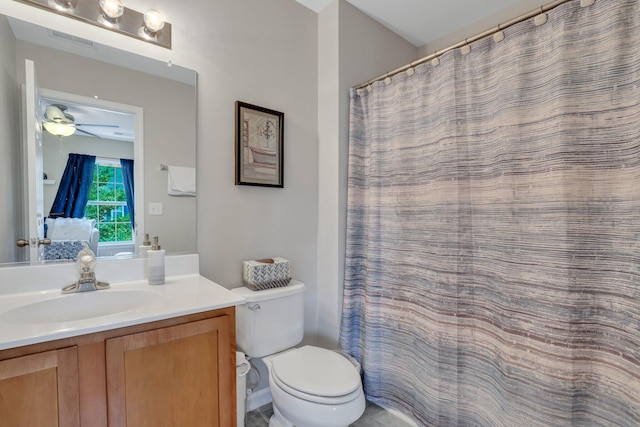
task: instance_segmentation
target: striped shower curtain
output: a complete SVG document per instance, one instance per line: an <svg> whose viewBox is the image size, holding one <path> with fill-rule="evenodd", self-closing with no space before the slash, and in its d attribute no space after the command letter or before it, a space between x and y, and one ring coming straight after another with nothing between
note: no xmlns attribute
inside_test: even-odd
<svg viewBox="0 0 640 427"><path fill-rule="evenodd" d="M352 90L350 128L347 249L340 345L362 363L367 399L406 414L423 426L640 426L640 0L601 0L585 8L576 0L549 10L547 23L538 26L531 19L505 29L502 42L489 37L472 44L468 55L457 49L443 55L438 66L429 62L416 67L414 74L395 75L391 83L377 82L370 88Z"/></svg>

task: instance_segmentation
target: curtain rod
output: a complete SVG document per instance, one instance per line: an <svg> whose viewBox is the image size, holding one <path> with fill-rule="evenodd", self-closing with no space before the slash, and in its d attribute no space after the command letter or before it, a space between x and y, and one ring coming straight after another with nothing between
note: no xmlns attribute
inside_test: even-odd
<svg viewBox="0 0 640 427"><path fill-rule="evenodd" d="M549 3L529 12L512 19L511 20L459 42L441 50L421 58L408 64L386 73L359 85L354 87L356 90L364 88L377 81L380 81L393 76L438 57L447 52L484 38L492 34L535 16L555 8L555 7L573 0L556 0ZM585 7L592 5L597 0L580 0L580 6Z"/></svg>
<svg viewBox="0 0 640 427"><path fill-rule="evenodd" d="M96 155L96 159L99 160L101 159L109 161L119 161L124 158L118 158L106 156Z"/></svg>

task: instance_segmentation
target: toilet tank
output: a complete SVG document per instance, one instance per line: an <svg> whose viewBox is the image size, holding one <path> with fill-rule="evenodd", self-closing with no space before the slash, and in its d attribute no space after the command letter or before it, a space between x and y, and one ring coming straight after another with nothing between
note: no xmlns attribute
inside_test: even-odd
<svg viewBox="0 0 640 427"><path fill-rule="evenodd" d="M245 298L246 303L236 308L236 343L241 350L251 357L263 357L293 347L302 341L304 330L304 283L292 279L288 286L284 287L255 291L242 287L231 289L231 291Z"/></svg>

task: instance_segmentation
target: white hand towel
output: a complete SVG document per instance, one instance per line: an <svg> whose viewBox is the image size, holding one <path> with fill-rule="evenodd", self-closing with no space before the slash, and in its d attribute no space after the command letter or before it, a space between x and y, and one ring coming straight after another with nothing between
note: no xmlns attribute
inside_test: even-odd
<svg viewBox="0 0 640 427"><path fill-rule="evenodd" d="M168 165L168 187L167 189L168 195L179 196L196 196L196 168L174 166Z"/></svg>
<svg viewBox="0 0 640 427"><path fill-rule="evenodd" d="M95 221L83 218L65 218L62 217L55 219L55 223L49 235L51 240L84 240L89 241Z"/></svg>

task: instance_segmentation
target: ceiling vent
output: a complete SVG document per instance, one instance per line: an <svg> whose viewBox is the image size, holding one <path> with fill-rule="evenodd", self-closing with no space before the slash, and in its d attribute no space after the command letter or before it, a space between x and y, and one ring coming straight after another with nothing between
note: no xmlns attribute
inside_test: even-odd
<svg viewBox="0 0 640 427"><path fill-rule="evenodd" d="M83 38L74 36L60 31L55 30L51 30L49 33L52 38L60 41L64 41L69 43L90 48L95 48L94 42Z"/></svg>

